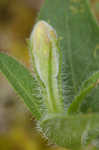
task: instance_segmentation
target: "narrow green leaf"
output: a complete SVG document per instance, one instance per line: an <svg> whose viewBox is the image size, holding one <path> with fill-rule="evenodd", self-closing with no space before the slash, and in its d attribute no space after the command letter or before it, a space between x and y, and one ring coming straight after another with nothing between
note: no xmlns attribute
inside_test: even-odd
<svg viewBox="0 0 99 150"><path fill-rule="evenodd" d="M97 72L95 73L88 78L89 79L85 81L82 86L79 93L78 94L75 98L72 103L69 107L68 112L68 114L76 113L79 112L80 108L80 107L82 103L85 99L87 95L91 92L92 89L97 87L99 83L98 84L99 80L98 82L99 78L99 72Z"/></svg>
<svg viewBox="0 0 99 150"><path fill-rule="evenodd" d="M6 55L7 54L0 53L0 70L5 76L11 84L16 91L23 99L25 103L28 107L32 113L34 117L35 116L38 120L41 117L42 113L41 98L39 94L40 90L36 80L35 79L27 69L21 64L16 60L15 59L11 57Z"/></svg>
<svg viewBox="0 0 99 150"><path fill-rule="evenodd" d="M80 107L82 103L85 99L87 94L89 94L94 87L94 86L92 83L90 86L80 91L78 95L76 96L74 100L70 105L68 109L68 114L78 113L80 111Z"/></svg>
<svg viewBox="0 0 99 150"><path fill-rule="evenodd" d="M48 137L49 141L50 142L54 143L58 145L62 146L71 150L85 150L88 145L90 144L93 149L95 150L99 148L98 146L97 139L99 143L99 114L94 114L94 113L92 114L79 115L69 116L64 114L58 115L60 114L46 116L46 118L42 121L40 125L41 125L42 130L47 137Z"/></svg>
<svg viewBox="0 0 99 150"><path fill-rule="evenodd" d="M81 84L87 77L90 73L95 72L99 69L99 27L94 16L93 15L91 11L91 8L88 0L45 0L45 3L42 8L40 12L40 16L39 19L47 21L55 28L57 33L59 34L57 35L63 38L60 42L60 49L61 47L63 57L62 74L63 87L64 101L67 105L66 106L71 103L75 96L78 92ZM87 97L87 105L93 110L91 111L95 111L99 112L99 104L98 99L99 96L98 87L91 96L92 97ZM84 107L85 109L85 104Z"/></svg>
<svg viewBox="0 0 99 150"><path fill-rule="evenodd" d="M95 87L97 87L99 83L99 71L94 73L85 81L84 82L81 87L81 90L88 87L90 84L94 84Z"/></svg>

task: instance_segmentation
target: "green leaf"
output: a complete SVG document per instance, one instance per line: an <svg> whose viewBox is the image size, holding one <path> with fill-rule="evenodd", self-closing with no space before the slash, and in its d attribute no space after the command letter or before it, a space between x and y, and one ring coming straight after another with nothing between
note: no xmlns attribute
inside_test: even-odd
<svg viewBox="0 0 99 150"><path fill-rule="evenodd" d="M35 79L27 69L21 64L16 60L15 59L11 57L6 55L7 54L0 53L0 70L5 76L11 84L16 91L21 97L32 113L34 117L35 116L38 120L41 116L42 115L42 111L45 111L41 109L43 108L41 107L43 107L41 102L41 98L39 94L39 85L38 85L36 80Z"/></svg>
<svg viewBox="0 0 99 150"><path fill-rule="evenodd" d="M53 115L45 116L47 117L43 120L42 121L40 125L42 129L42 130L49 139L49 142L55 143L56 144L70 149L71 150L85 150L88 145L90 144L91 146L91 148L99 148L97 143L97 139L99 143L99 114L94 114L78 115L70 116L63 114ZM93 149L95 150L97 149Z"/></svg>
<svg viewBox="0 0 99 150"><path fill-rule="evenodd" d="M85 99L87 95L91 92L92 89L98 87L99 82L98 84L99 80L98 82L99 78L99 72L97 72L95 73L88 78L89 79L85 81L82 86L78 94L75 98L72 103L69 107L68 112L69 114L74 113L75 113L79 112L80 108L80 107L82 103Z"/></svg>
<svg viewBox="0 0 99 150"><path fill-rule="evenodd" d="M62 37L62 40L60 41L60 45L63 57L62 74L63 87L64 101L65 102L67 107L72 101L77 94L82 83L89 75L89 74L99 70L99 27L97 24L96 20L91 11L89 1L87 0L46 0L44 5L41 10L39 19L47 21L55 28L57 33L58 33L58 36ZM82 106L82 111L86 111L88 105L92 111L96 111L99 112L99 104L98 100L99 94L98 95L99 88L96 89L98 90L94 90L92 94L86 98L87 100L86 104Z"/></svg>
<svg viewBox="0 0 99 150"><path fill-rule="evenodd" d="M88 87L90 84L94 84L94 85L96 88L99 83L99 71L98 71L94 73L85 81L84 82L81 87L81 90Z"/></svg>

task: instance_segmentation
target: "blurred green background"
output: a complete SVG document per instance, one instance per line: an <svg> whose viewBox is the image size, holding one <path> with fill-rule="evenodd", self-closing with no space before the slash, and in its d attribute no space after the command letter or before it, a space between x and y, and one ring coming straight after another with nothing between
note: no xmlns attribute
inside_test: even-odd
<svg viewBox="0 0 99 150"><path fill-rule="evenodd" d="M37 132L35 120L24 104L16 94L2 75L0 72L0 150L65 150L65 149L52 145L48 145L48 143L46 139L43 138L41 134ZM30 65L28 51L26 40L28 39L31 32L38 12L43 1L44 0L0 0L0 51L7 53L15 57L29 68L30 68ZM91 0L91 4L93 13L95 13L95 15L98 21L99 21L99 0Z"/></svg>

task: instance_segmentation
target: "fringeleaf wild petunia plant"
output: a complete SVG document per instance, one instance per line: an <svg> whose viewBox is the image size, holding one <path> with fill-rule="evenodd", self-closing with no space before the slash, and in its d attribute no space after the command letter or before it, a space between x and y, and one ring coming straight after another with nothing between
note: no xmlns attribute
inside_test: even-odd
<svg viewBox="0 0 99 150"><path fill-rule="evenodd" d="M20 95L24 102L26 104L33 115L37 120L37 126L44 135L52 143L66 148L72 150L98 150L99 148L99 83L99 27L93 14L91 10L89 0L46 0L39 14L38 21L35 25L28 41L29 49L33 71L33 76L31 72L16 60L13 58L3 53L0 53L0 70L5 76L19 95Z"/></svg>

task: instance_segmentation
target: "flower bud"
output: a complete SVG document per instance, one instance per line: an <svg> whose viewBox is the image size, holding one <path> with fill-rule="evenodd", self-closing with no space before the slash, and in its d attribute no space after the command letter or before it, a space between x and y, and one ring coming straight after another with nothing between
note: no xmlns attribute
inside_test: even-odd
<svg viewBox="0 0 99 150"><path fill-rule="evenodd" d="M58 74L59 70L59 52L57 41L58 41L57 37L56 32L49 24L44 21L39 21L34 27L33 31L30 38L32 47L32 52L34 59L34 63L38 74L40 78L46 86L47 83L48 85L49 76L53 78L56 78Z"/></svg>
<svg viewBox="0 0 99 150"><path fill-rule="evenodd" d="M31 35L30 41L31 51L32 52L31 54L33 58L33 62L36 72L37 77L39 76L40 80L44 83L46 91L46 98L45 102L49 112L51 113L55 112L60 112L63 110L62 107L62 96L60 88L60 77L59 68L60 64L59 59L60 55L59 54L58 39L56 33L56 32L49 24L44 21L39 21L34 27L33 31ZM41 86L43 85L41 84L40 84Z"/></svg>

